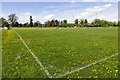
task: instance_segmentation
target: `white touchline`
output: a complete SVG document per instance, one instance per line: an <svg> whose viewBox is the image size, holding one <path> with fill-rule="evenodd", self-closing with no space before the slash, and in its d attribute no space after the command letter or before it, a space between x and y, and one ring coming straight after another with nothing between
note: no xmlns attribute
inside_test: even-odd
<svg viewBox="0 0 120 80"><path fill-rule="evenodd" d="M29 41L27 45L30 44L30 41Z"/></svg>
<svg viewBox="0 0 120 80"><path fill-rule="evenodd" d="M58 76L55 78L57 78L70 74L78 71L88 67L94 64L96 64L103 61L113 57L116 55L118 55L118 53L115 53L115 54L111 56L97 61L93 63L89 64L85 66L72 71L66 73Z"/></svg>
<svg viewBox="0 0 120 80"><path fill-rule="evenodd" d="M32 51L31 53L31 51L24 41L14 29L12 27L12 29L18 36L22 41L26 47L36 60L41 67L50 79L51 76L48 71L47 68L46 70L42 64L34 54Z"/></svg>
<svg viewBox="0 0 120 80"><path fill-rule="evenodd" d="M54 78L57 78L70 74L78 71L88 67L94 64L96 64L103 61L113 57L116 55L120 54L120 53L116 53L111 56L97 61L93 63L89 64L85 66L72 71L66 73L58 76ZM49 78L51 78L51 76L48 71L47 68L46 70L42 64L34 54L32 51L31 53L31 51L24 41L14 29L12 27L13 30L18 36L22 41L26 47L36 60L38 63L43 69Z"/></svg>

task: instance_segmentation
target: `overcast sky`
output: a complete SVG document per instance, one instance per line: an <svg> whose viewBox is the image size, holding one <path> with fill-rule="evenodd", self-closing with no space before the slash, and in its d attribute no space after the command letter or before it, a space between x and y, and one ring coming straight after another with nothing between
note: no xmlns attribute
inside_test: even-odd
<svg viewBox="0 0 120 80"><path fill-rule="evenodd" d="M118 0L113 0L116 2L104 2L108 0L103 0L103 2L98 2L100 0L96 0L97 1L95 2L87 2L90 1L95 1L95 0L81 0L84 1L88 1L86 2L78 2L78 0L65 0L69 2L47 2L48 0L45 0L46 2L40 2L42 0L35 0L34 2L32 2L33 0L29 0L30 1L28 2L13 2L16 0L8 0L12 2L8 2L4 0L3 0L2 7L2 15L0 15L0 17L4 16L7 20L8 17L7 16L12 13L15 13L19 18L18 20L20 23L29 22L29 16L33 15L33 20L36 21L41 21L39 22L43 23L48 20L55 19L61 20L66 19L67 19L69 23L72 23L77 17L80 21L80 19L85 19L87 18L89 22L90 22L96 18L96 12L97 14L97 18L106 20L111 21L118 21ZM24 0L24 1L28 1L28 0ZM39 2L35 2L35 1L37 1ZM51 0L53 1L55 0Z"/></svg>

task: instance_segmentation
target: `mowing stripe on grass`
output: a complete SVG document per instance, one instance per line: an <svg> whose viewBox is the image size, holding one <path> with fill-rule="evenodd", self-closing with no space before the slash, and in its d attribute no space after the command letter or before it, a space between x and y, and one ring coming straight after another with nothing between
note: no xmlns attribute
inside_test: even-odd
<svg viewBox="0 0 120 80"><path fill-rule="evenodd" d="M24 41L16 31L12 28L12 29L18 36L24 44L28 50L36 60L37 62L41 67L41 69L42 67L45 73L46 73L49 78L51 77L51 76L48 71L47 68L46 70L42 64L34 54L29 48Z"/></svg>
<svg viewBox="0 0 120 80"><path fill-rule="evenodd" d="M116 53L111 56L97 61L93 63L89 64L85 66L72 71L66 73L58 76L55 78L58 78L72 73L76 72L80 70L82 70L86 68L92 66L90 65L96 64L103 61L113 57L116 55L118 55L118 53ZM119 54L120 54L120 53L119 52Z"/></svg>

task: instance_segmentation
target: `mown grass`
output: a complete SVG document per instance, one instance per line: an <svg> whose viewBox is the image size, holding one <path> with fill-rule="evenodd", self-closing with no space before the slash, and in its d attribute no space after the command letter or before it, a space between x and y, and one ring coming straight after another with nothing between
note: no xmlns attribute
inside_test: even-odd
<svg viewBox="0 0 120 80"><path fill-rule="evenodd" d="M2 79L2 31L0 31L0 79Z"/></svg>
<svg viewBox="0 0 120 80"><path fill-rule="evenodd" d="M38 57L39 61L41 61L45 68L48 70L52 77L56 77L69 71L71 71L79 68L94 62L98 60L103 59L112 55L118 52L118 28L79 28L75 29L69 28L64 29L46 28L41 29L31 28L14 28L23 39L28 46L34 54ZM3 31L3 48L2 46L3 54L3 77L18 77L27 78L29 77L34 78L38 78L47 77L43 70L28 51L27 49L19 38L12 29L7 31ZM89 77L98 78L117 78L118 76L118 56L116 56L112 58L89 67L74 73L67 75L61 77L65 78L91 78Z"/></svg>

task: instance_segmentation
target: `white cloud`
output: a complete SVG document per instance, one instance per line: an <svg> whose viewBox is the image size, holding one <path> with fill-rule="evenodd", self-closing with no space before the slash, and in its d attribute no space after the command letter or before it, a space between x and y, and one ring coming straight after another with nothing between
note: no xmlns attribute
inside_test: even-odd
<svg viewBox="0 0 120 80"><path fill-rule="evenodd" d="M5 14L0 14L0 18L5 17Z"/></svg>
<svg viewBox="0 0 120 80"><path fill-rule="evenodd" d="M28 12L24 12L26 13L22 13L15 16L18 16L18 22L21 23L29 22L29 19L32 14L33 13ZM3 17L7 20L8 20L8 15L11 15L9 14L2 14L1 16L0 14L0 18Z"/></svg>
<svg viewBox="0 0 120 80"><path fill-rule="evenodd" d="M96 6L92 8L88 8L83 12L76 16L74 17L76 18L80 19L78 18L82 19L86 19L85 18L89 19L93 19L94 18L95 20L96 14L97 13L98 13L105 10L113 5L111 4L105 4L107 5L100 6Z"/></svg>
<svg viewBox="0 0 120 80"><path fill-rule="evenodd" d="M76 2L76 0L72 0L69 2L74 3Z"/></svg>
<svg viewBox="0 0 120 80"><path fill-rule="evenodd" d="M18 16L18 22L22 23L26 22L30 22L29 21L30 16L32 16L32 13L28 12L23 13L16 16Z"/></svg>
<svg viewBox="0 0 120 80"><path fill-rule="evenodd" d="M112 6L112 4L107 4L103 6L95 6L94 8L90 8L86 9L86 12L99 12L104 10Z"/></svg>
<svg viewBox="0 0 120 80"><path fill-rule="evenodd" d="M22 15L29 16L33 14L29 12L26 12Z"/></svg>
<svg viewBox="0 0 120 80"><path fill-rule="evenodd" d="M59 13L64 15L64 16L69 14L72 16L68 17L62 17L61 15L59 16L55 16L55 14L46 14L43 16L40 15L36 16L29 12L28 12L18 15L19 19L18 21L22 23L27 22L29 22L29 18L32 14L33 18L33 22L37 21L41 21L39 22L43 23L48 20L56 19L60 20L67 19L69 23L70 22L71 23L72 21L73 23L76 18L81 19L86 19L84 18L88 19L89 22L93 21L96 17L96 13L102 12L111 7L113 5L111 4L105 4L107 5L98 6L92 7L94 8L89 8L85 9L85 11L81 13L80 14L80 10L67 10L63 11L63 13ZM117 16L113 16L115 15L111 13L112 19L109 15L107 16L102 14L98 14L98 17L97 18L101 19L112 20L116 20ZM79 14L73 17L71 14L71 13L74 14L74 13L77 14Z"/></svg>
<svg viewBox="0 0 120 80"><path fill-rule="evenodd" d="M50 14L46 16L44 16L45 20L46 18L47 20L52 18L56 16L54 14Z"/></svg>
<svg viewBox="0 0 120 80"><path fill-rule="evenodd" d="M104 14L104 10L105 11L113 5L111 4L105 4L107 5L97 6L96 6L92 8L88 8L81 12L81 10L77 9L73 9L69 10L71 9L67 10L59 11L59 9L55 9L53 10L57 10L56 13L52 11L52 12L45 10L41 11L36 17L36 15L29 12L22 13L17 15L19 17L18 22L21 23L30 22L30 16L33 16L33 22L37 21L41 21L39 22L43 23L48 20L55 19L61 20L66 19L71 23L72 21L73 23L76 18L81 19L85 19L86 17L89 21L89 22L95 19L96 17L96 15L94 14L98 13L98 18L100 19L113 20L117 20L117 18L119 17L115 16L117 13L114 15L114 13L108 13L108 17L107 15L100 14L101 11L101 13L103 12ZM49 8L53 8L56 6L52 6ZM7 19L7 15L4 15L6 19ZM59 6L56 7L59 8ZM66 7L64 6L63 6L61 7Z"/></svg>
<svg viewBox="0 0 120 80"><path fill-rule="evenodd" d="M33 16L33 22L38 21L40 21L42 24L48 20L51 20L56 17L55 16L54 14L49 14L45 16Z"/></svg>
<svg viewBox="0 0 120 80"><path fill-rule="evenodd" d="M38 16L40 15L36 16L29 12L26 12L18 15L17 16L19 17L18 20L19 23L23 23L28 22L29 24L30 20L30 16L32 16L33 20L33 22L37 21L41 21L39 22L43 23L48 20L50 20L56 16L53 14L49 14L45 16Z"/></svg>
<svg viewBox="0 0 120 80"><path fill-rule="evenodd" d="M81 0L79 1L86 2L119 2L119 0ZM76 0L78 1L80 0Z"/></svg>

